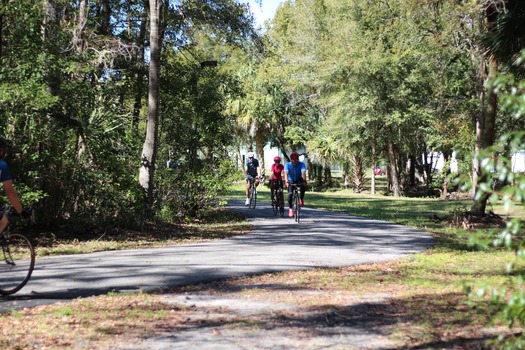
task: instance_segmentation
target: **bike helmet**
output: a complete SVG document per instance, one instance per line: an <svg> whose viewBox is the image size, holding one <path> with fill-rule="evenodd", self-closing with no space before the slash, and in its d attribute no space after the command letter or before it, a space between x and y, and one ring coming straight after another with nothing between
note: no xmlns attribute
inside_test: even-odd
<svg viewBox="0 0 525 350"><path fill-rule="evenodd" d="M273 160L276 162L280 162L281 161L281 157L277 156L275 156Z"/></svg>
<svg viewBox="0 0 525 350"><path fill-rule="evenodd" d="M299 157L298 153L294 152L290 155L290 159L299 159Z"/></svg>
<svg viewBox="0 0 525 350"><path fill-rule="evenodd" d="M247 155L248 158L253 158L254 156L254 152L248 152Z"/></svg>

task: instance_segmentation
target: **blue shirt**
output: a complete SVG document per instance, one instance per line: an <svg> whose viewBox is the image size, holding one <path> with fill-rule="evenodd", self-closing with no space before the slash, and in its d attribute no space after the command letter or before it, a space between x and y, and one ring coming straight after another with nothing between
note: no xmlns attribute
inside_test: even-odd
<svg viewBox="0 0 525 350"><path fill-rule="evenodd" d="M0 182L4 182L10 180L12 180L12 177L11 172L8 165L4 160L0 160Z"/></svg>
<svg viewBox="0 0 525 350"><path fill-rule="evenodd" d="M302 172L306 172L306 165L302 162L298 162L295 166L290 162L285 165L284 171L288 173L287 177L289 182L294 183L298 182L302 177Z"/></svg>

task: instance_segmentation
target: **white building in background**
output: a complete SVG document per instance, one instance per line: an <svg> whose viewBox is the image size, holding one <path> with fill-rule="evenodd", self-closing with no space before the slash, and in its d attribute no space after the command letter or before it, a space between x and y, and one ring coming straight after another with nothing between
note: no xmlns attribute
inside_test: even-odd
<svg viewBox="0 0 525 350"><path fill-rule="evenodd" d="M428 164L432 163L432 171L434 172L438 172L442 170L445 164L445 159L442 152L432 152L434 153L429 153L427 156L427 162ZM450 164L450 168L451 172L457 172L458 170L458 165L456 157L456 152L453 152L451 157Z"/></svg>
<svg viewBox="0 0 525 350"><path fill-rule="evenodd" d="M512 172L516 173L520 173L525 172L525 150L514 153L511 158L511 168ZM432 169L434 172L438 172L442 170L445 164L445 160L441 152L435 152L432 154L428 154L427 161L429 164L432 160ZM458 166L456 156L456 152L453 152L450 165L452 172L457 172Z"/></svg>
<svg viewBox="0 0 525 350"><path fill-rule="evenodd" d="M272 147L268 144L264 148L264 154L265 174L269 175L271 166L273 163L273 158L278 155L282 158L282 164L286 164L286 160L278 148ZM427 154L427 162L432 164L432 172L438 172L442 170L445 164L443 153L439 152L435 152ZM525 150L515 153L511 158L512 171L516 173L521 173L525 172ZM450 166L452 172L458 172L458 162L456 158L456 152L453 152L451 157ZM247 148L241 150L240 166L243 167L246 158ZM306 163L308 158L301 154L299 160ZM338 166L333 166L333 172L338 174L340 170ZM304 153L304 150L299 150L298 154ZM255 157L258 157L257 153Z"/></svg>
<svg viewBox="0 0 525 350"><path fill-rule="evenodd" d="M520 173L525 172L525 150L517 152L511 157L511 166L512 172L516 173Z"/></svg>

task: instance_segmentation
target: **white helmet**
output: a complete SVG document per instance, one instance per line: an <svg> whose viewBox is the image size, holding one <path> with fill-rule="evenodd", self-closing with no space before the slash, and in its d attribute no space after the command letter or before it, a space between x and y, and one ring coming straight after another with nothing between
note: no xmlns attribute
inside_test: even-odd
<svg viewBox="0 0 525 350"><path fill-rule="evenodd" d="M250 158L254 157L254 152L248 152L247 155L248 158Z"/></svg>

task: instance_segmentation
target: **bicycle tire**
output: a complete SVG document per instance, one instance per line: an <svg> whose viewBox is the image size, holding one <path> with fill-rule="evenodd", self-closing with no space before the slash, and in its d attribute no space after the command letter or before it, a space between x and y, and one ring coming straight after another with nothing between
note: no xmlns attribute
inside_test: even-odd
<svg viewBox="0 0 525 350"><path fill-rule="evenodd" d="M272 205L272 211L274 215L277 215L279 208L279 204L278 193L274 192L273 194L273 198L271 203Z"/></svg>
<svg viewBox="0 0 525 350"><path fill-rule="evenodd" d="M0 294L5 295L14 294L24 287L31 277L35 264L35 252L33 247L28 238L21 234L15 233L9 233L3 240L1 244L2 248L0 267Z"/></svg>
<svg viewBox="0 0 525 350"><path fill-rule="evenodd" d="M252 185L250 192L250 201L249 208L254 209L255 209L256 205L256 198L257 194L256 193L256 189L254 185Z"/></svg>
<svg viewBox="0 0 525 350"><path fill-rule="evenodd" d="M297 191L297 189L295 189L294 196L294 205L295 209L294 214L295 220L298 224L299 223L300 217L300 210L299 199L299 195Z"/></svg>
<svg viewBox="0 0 525 350"><path fill-rule="evenodd" d="M282 217L284 217L285 210L284 209L284 196L282 190L278 192L279 201L278 199L279 205L279 209L281 218Z"/></svg>

